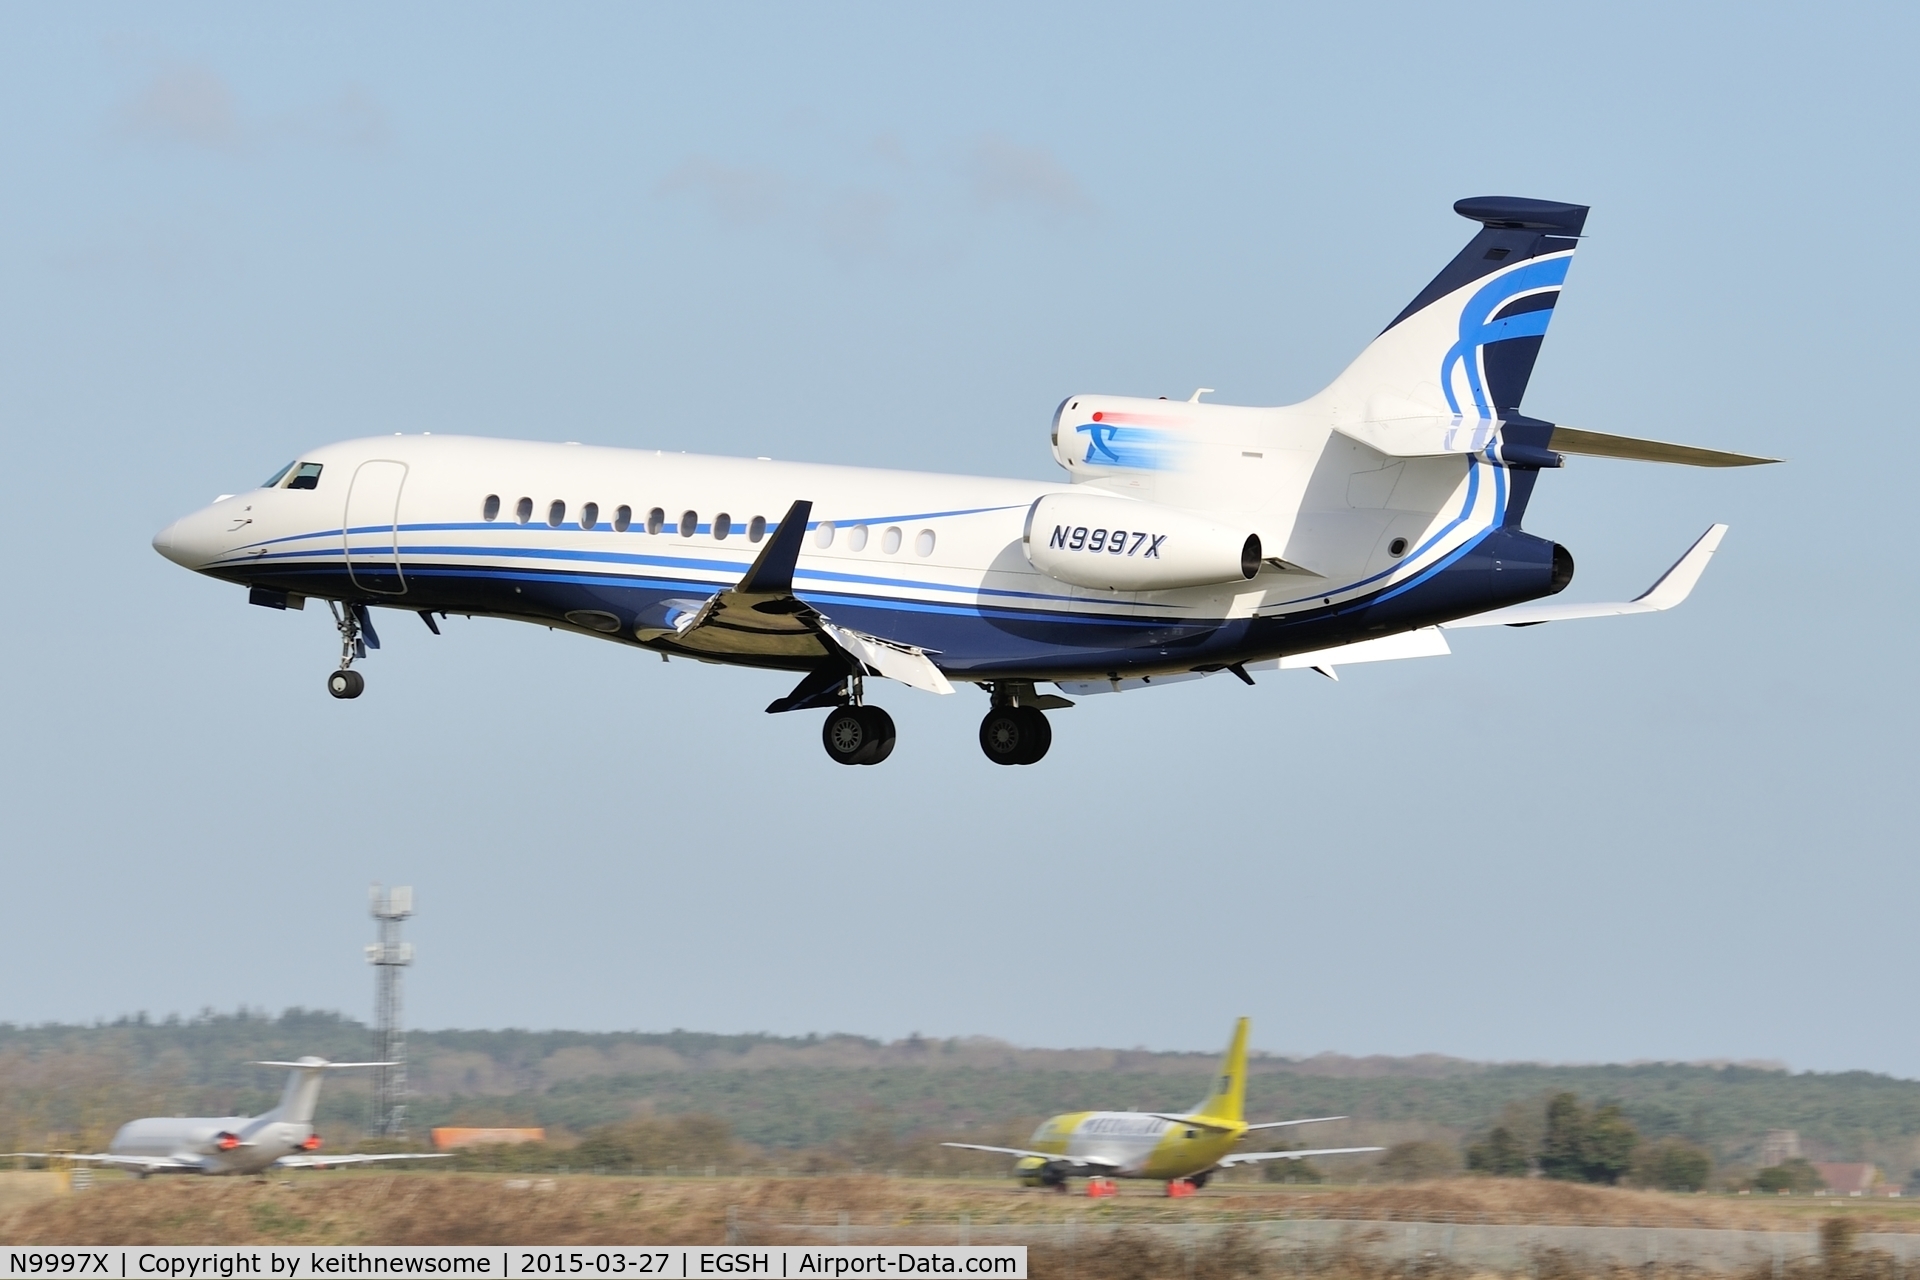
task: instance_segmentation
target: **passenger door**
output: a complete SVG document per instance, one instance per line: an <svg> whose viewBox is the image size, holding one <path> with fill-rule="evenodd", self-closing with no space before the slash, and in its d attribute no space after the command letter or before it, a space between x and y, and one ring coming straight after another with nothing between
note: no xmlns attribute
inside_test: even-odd
<svg viewBox="0 0 1920 1280"><path fill-rule="evenodd" d="M401 569L398 545L399 503L407 472L406 464L391 460L372 460L362 463L353 476L347 496L343 521L343 541L349 574L354 585L369 592L393 595L404 594L407 589Z"/></svg>

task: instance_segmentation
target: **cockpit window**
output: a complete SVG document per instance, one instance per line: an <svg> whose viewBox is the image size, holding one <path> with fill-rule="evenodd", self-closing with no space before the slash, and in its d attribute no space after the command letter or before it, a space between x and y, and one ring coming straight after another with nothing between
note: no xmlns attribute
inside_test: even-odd
<svg viewBox="0 0 1920 1280"><path fill-rule="evenodd" d="M286 486L289 489L316 489L324 464L312 463L299 463Z"/></svg>
<svg viewBox="0 0 1920 1280"><path fill-rule="evenodd" d="M266 489L272 489L277 487L280 483L294 467L295 463L291 461L274 473L272 477L263 483L259 488Z"/></svg>

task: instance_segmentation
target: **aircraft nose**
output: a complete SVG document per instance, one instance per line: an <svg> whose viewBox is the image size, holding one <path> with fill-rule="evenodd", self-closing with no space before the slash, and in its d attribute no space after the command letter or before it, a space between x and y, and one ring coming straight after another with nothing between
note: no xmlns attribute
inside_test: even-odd
<svg viewBox="0 0 1920 1280"><path fill-rule="evenodd" d="M231 540L226 534L226 526L231 522L223 518L215 504L177 520L157 533L152 540L154 550L172 562L197 571L222 554Z"/></svg>

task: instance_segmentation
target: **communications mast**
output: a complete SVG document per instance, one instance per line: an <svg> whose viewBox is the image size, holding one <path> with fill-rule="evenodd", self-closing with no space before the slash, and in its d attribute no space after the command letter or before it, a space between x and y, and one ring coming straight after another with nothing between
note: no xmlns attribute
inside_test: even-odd
<svg viewBox="0 0 1920 1280"><path fill-rule="evenodd" d="M376 1001L373 1062L387 1064L375 1068L370 1130L374 1136L397 1138L405 1135L405 1100L407 1092L406 1048L402 1022L402 974L413 958L413 945L401 940L401 923L413 914L412 887L385 888L377 882L370 889L370 911L377 923L379 941L365 947L367 961L376 967Z"/></svg>

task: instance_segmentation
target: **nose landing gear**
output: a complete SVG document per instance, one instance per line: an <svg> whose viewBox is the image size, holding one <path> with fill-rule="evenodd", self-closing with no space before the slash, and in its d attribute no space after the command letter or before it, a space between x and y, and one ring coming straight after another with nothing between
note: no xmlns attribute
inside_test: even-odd
<svg viewBox="0 0 1920 1280"><path fill-rule="evenodd" d="M342 605L330 600L328 604L341 638L341 656L339 668L327 677L328 692L336 699L352 699L360 696L365 686L364 676L350 668L354 660L365 657L369 648L379 648L379 640L365 605L350 603Z"/></svg>

